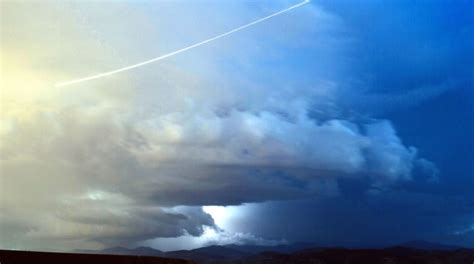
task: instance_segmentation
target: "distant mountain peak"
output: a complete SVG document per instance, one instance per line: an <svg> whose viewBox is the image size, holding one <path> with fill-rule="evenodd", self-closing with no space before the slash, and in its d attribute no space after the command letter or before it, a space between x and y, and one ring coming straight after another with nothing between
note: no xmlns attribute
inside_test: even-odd
<svg viewBox="0 0 474 264"><path fill-rule="evenodd" d="M132 249L124 247L118 247L106 248L102 250L95 252L98 253L106 254L125 255L134 255L153 256L162 256L163 252L159 250L149 247L142 246Z"/></svg>
<svg viewBox="0 0 474 264"><path fill-rule="evenodd" d="M411 240L413 241L408 241L397 246L412 248L414 249L431 250L454 250L462 248L463 247L453 245L449 245L436 242L432 242L420 240Z"/></svg>

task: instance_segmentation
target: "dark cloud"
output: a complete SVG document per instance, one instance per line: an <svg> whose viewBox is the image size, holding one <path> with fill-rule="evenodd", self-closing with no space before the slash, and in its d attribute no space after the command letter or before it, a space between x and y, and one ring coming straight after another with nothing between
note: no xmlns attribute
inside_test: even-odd
<svg viewBox="0 0 474 264"><path fill-rule="evenodd" d="M244 221L233 222L235 230L245 229L258 236L269 237L285 237L291 242L310 241L323 245L366 247L392 245L415 239L458 244L469 241L467 238L472 221L473 204L461 196L455 197L415 193L403 191L389 191L379 192L375 194L357 193L347 191L336 197L286 202L272 202L244 207L248 212L247 216ZM457 234L465 240L455 239L454 229L464 227L465 234L461 232ZM278 219L278 221L265 221L269 219Z"/></svg>

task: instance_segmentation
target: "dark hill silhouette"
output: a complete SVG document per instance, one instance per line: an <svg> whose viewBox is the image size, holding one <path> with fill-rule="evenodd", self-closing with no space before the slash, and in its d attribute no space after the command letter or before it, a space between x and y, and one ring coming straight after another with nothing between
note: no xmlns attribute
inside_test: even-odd
<svg viewBox="0 0 474 264"><path fill-rule="evenodd" d="M463 248L459 246L442 244L433 242L421 241L413 240L415 241L409 241L399 245L399 246L417 249L430 250L453 250L459 249Z"/></svg>
<svg viewBox="0 0 474 264"><path fill-rule="evenodd" d="M225 245L225 248L226 247L238 250L244 252L252 254L256 254L264 252L290 253L292 253L306 249L315 248L322 248L317 245L313 243L308 243L300 242L298 243L288 244L273 246L269 246L247 245L239 245L233 244Z"/></svg>
<svg viewBox="0 0 474 264"><path fill-rule="evenodd" d="M69 264L102 264L106 263L129 264L195 264L195 262L189 260L165 258L164 257L142 256L109 255L107 254L91 254L47 252L22 251L10 250L0 250L0 263L11 264L37 263L58 264L68 263Z"/></svg>
<svg viewBox="0 0 474 264"><path fill-rule="evenodd" d="M102 250L98 251L92 250L75 250L76 253L102 254L119 255L124 255L149 256L164 256L164 252L161 251L150 247L139 247L132 249L127 248L123 247L113 247L111 248L106 248Z"/></svg>
<svg viewBox="0 0 474 264"><path fill-rule="evenodd" d="M227 246L208 246L206 247L198 248L190 251L209 255L223 257L228 257L226 258L233 257L239 257L244 256L249 254L244 251Z"/></svg>
<svg viewBox="0 0 474 264"><path fill-rule="evenodd" d="M120 248L111 248L100 251L106 254L119 254L159 256L169 258L190 260L200 264L257 264L261 263L270 264L312 263L327 264L345 263L350 264L354 263L369 264L373 263L390 264L409 264L413 263L422 264L434 263L443 264L472 264L474 260L474 249L464 249L452 246L420 241L403 243L402 246L396 246L388 248L366 249L328 248L319 247L309 243L299 243L287 245L272 246L238 245L232 244L220 246L210 246L189 250L184 250L164 252L151 248L143 247L134 249Z"/></svg>
<svg viewBox="0 0 474 264"><path fill-rule="evenodd" d="M294 263L304 263L300 261L318 261L321 263L331 264L342 263L350 264L361 263L369 264L374 263L387 264L391 263L402 264L430 264L434 263L445 264L471 264L474 259L474 250L462 251L429 251L398 247L382 249L362 249L358 250L348 249L330 249L314 251L305 251L293 254L290 257L285 263L289 264Z"/></svg>

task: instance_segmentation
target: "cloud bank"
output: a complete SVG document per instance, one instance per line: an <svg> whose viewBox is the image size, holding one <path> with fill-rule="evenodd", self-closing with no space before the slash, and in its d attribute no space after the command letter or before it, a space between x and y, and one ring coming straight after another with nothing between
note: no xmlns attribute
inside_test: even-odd
<svg viewBox="0 0 474 264"><path fill-rule="evenodd" d="M386 187L412 179L412 172L421 164L423 168L433 166L430 162L419 157L415 147L404 145L390 121L381 119L362 121L343 116L332 117L340 92L338 84L316 68L314 78L291 81L301 73L288 72L287 77L273 72L286 72L285 67L259 65L259 57L269 57L276 61L288 57L288 49L310 49L321 55L334 51L328 44L334 41L328 32L340 32L340 20L312 5L308 10L300 10L300 18L289 17L274 21L266 35L278 35L264 42L257 36L266 28L243 34L232 43L223 41L220 45L196 54L114 79L64 89L52 88L49 81L67 74L57 69L63 58L71 55L68 49L58 49L51 60L51 67L41 70L34 66L43 57L30 47L29 53L37 54L24 61L18 59L18 53L12 53L12 59L1 62L6 64L19 63L16 74L8 73L2 101L2 127L0 136L1 200L1 245L8 247L38 247L40 241L48 241L51 247L66 248L129 244L158 237L201 236L206 228L218 230L211 216L199 208L206 205L237 205L243 203L293 199L338 194L338 178L367 177L376 187ZM76 41L73 46L86 46L90 51L86 65L72 66L65 70L85 71L96 62L100 66L112 56L101 52L99 37L91 37L85 22L73 37ZM223 241L246 240L257 240L250 234L225 234L219 238ZM8 22L12 22L14 15L23 16L24 7L12 4ZM68 18L54 16L50 21L43 17L47 11L39 9L37 14L49 25ZM292 36L292 40L279 38L275 25L285 24L284 32ZM40 48L63 36L54 35L37 41ZM31 32L38 17L33 17L23 25L25 32ZM131 16L139 21L145 11L135 10ZM317 44L308 43L307 34L321 41ZM80 14L83 7L71 6L71 10ZM170 209L177 206L192 206L178 211ZM14 50L6 40L5 52ZM128 49L124 39L118 49ZM306 20L318 21L307 26L303 26ZM13 33L27 39L35 37ZM326 65L335 71L340 66ZM111 9L124 10L118 4ZM143 44L145 50L155 45ZM134 30L131 25L121 30ZM101 13L93 7L89 11ZM244 5L239 11L248 11ZM275 48L261 52L270 46ZM25 92L17 94L19 88Z"/></svg>

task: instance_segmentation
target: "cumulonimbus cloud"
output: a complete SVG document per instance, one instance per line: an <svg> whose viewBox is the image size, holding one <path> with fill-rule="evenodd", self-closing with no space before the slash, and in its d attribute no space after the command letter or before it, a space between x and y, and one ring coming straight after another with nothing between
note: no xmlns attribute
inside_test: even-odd
<svg viewBox="0 0 474 264"><path fill-rule="evenodd" d="M68 241L67 247L72 248L86 245L93 247L117 243L130 243L154 237L167 237L185 234L200 236L204 227L215 228L211 217L200 209L178 212L164 210L178 206L225 205L300 198L318 195L338 195L337 179L341 177L368 177L379 186L410 180L414 167L421 163L415 148L404 145L389 120L375 120L363 123L342 117L329 118L324 108L318 109L324 118L312 117L309 113L323 103L332 106L339 92L333 81L307 80L311 86L288 82L288 77L297 78L290 73L283 78L268 68L261 68L251 54L240 58L251 71L263 71L270 82L262 84L250 78L228 78L232 71L220 71L219 82L208 81L218 75L204 70L183 70L171 63L143 73L139 81L124 75L123 81L99 87L92 85L46 93L28 93L33 99L26 104L10 101L2 114L0 161L2 186L1 211L9 213L0 215L1 244L28 247L46 240L59 247ZM333 23L332 17L313 7L301 19L313 18L323 25ZM222 57L207 53L202 55L208 64L218 68L222 65ZM288 31L303 39L307 32L289 25ZM249 42L249 49L259 46L253 35L242 39ZM18 95L15 91L23 86L5 86L6 94ZM87 39L81 36L77 38L77 46ZM39 87L28 82L30 92ZM234 43L236 52L244 53ZM314 29L313 34L319 36L320 32ZM38 40L35 45L46 46Z"/></svg>

